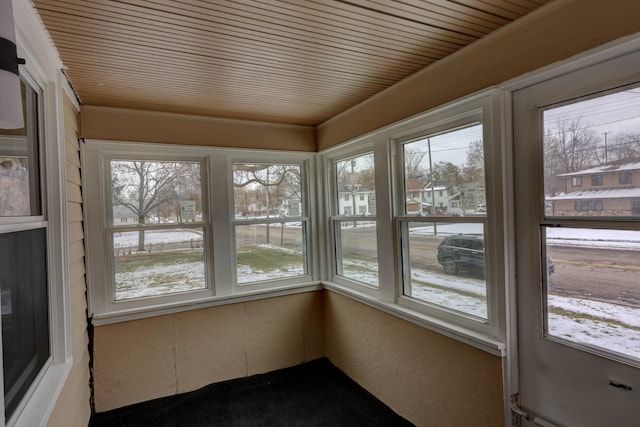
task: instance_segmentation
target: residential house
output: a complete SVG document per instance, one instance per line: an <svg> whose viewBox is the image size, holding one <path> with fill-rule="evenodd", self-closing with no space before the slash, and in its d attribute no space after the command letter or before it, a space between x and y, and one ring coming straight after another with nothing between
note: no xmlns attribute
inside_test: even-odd
<svg viewBox="0 0 640 427"><path fill-rule="evenodd" d="M564 180L565 191L558 195L546 198L552 205L551 214L561 216L578 216L583 215L594 216L640 216L640 163L636 161L601 165L570 173L558 175L559 178Z"/></svg>
<svg viewBox="0 0 640 427"><path fill-rule="evenodd" d="M633 425L640 416L626 418L639 381L619 379L637 364L616 365L615 370L599 369L606 358L589 353L545 365L585 369L572 377L574 388L558 385L547 371L527 368L540 352L519 347L517 325L539 299L515 291L520 281L538 277L527 269L537 257L517 258L511 225L513 204L533 213L532 198L514 197L510 190L540 177L512 178L511 155L527 148L534 133L515 121L515 143L506 138L488 142L487 193L488 216L487 251L494 250L487 275L489 315L483 320L424 304L402 295L397 279L395 224L391 202L397 199L392 151L384 143L410 139L418 120L441 125L442 112L455 119L493 124L497 135L511 135L511 118L494 105L510 105L510 93L520 102L521 89L607 63L637 76L637 56L625 59L639 50L640 2L623 0L486 1L466 9L462 2L433 2L434 11L420 10L416 2L361 6L365 2L240 2L234 15L223 2L135 2L12 0L19 56L27 60L20 73L41 98L27 110L38 111L46 158L47 218L36 215L28 227L47 227L49 248L50 353L40 373L6 418L5 425L67 427L86 426L92 411L102 411L199 388L209 383L261 373L325 356L361 385L415 425L482 426L514 425L551 418L559 424L598 425L601 414L609 417L599 425ZM86 156L89 143L101 144L104 162L112 152L151 156L208 157L212 216L228 219L200 226L211 233L217 263L215 293L197 300L136 305L145 301L115 302L106 298L107 250L93 246L110 235L101 216L87 213L92 207L87 198L100 197L100 167ZM298 160L312 170L309 199L315 209L305 213L313 241L310 269L299 284L290 278L280 290L257 286L247 293L234 281L231 230L234 194L226 170L235 155L276 162ZM375 192L380 270L380 289L341 283L330 268L333 240L325 221L328 199L320 190L323 173L315 160L350 141L345 150L372 150L387 161L375 170L383 192ZM537 240L519 235L517 257L526 256ZM26 226L3 217L2 231L7 238ZM367 55L373 37L383 38L386 51ZM603 185L614 187L620 170L601 173ZM538 343L558 346L532 325ZM594 83L603 76L574 78L570 81ZM286 48L286 52L269 53L269 42ZM259 91L273 76L281 85ZM244 13L255 13L253 24L244 25ZM581 177L588 191L594 171ZM213 99L224 99L214 110L206 108ZM422 41L436 37L436 44L422 48ZM334 57L327 53L340 44L344 48ZM348 103L329 103L347 93ZM217 79L204 88L199 84L213 75ZM598 380L587 380L587 374L602 373ZM279 13L269 9L273 3L283 8ZM360 67L368 55L376 61ZM516 305L515 293L528 305ZM0 15L2 30L9 14ZM238 89L252 91L235 98ZM460 100L471 109L460 111ZM529 153L521 164L531 164Z"/></svg>
<svg viewBox="0 0 640 427"><path fill-rule="evenodd" d="M371 189L357 184L353 186L349 185L345 185L342 190L338 192L338 209L339 215L370 215L375 214L375 206L374 191Z"/></svg>
<svg viewBox="0 0 640 427"><path fill-rule="evenodd" d="M434 213L438 211L446 212L448 208L449 194L446 185L429 183L424 189L424 200L432 203L435 207Z"/></svg>

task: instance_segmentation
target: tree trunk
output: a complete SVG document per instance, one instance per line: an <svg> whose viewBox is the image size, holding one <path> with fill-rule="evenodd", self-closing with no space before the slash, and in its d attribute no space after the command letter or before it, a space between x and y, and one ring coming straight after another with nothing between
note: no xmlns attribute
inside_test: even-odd
<svg viewBox="0 0 640 427"><path fill-rule="evenodd" d="M144 250L145 244L145 231L140 229L139 233L138 250L139 252L143 252L145 249ZM145 215L139 216L139 224L145 224L145 216L143 216Z"/></svg>

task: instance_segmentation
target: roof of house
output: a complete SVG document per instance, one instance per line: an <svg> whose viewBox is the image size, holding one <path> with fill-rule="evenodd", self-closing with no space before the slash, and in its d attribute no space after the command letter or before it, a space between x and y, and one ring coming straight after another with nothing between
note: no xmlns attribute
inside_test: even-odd
<svg viewBox="0 0 640 427"><path fill-rule="evenodd" d="M595 174L605 173L610 172L615 172L636 170L640 170L640 162L638 161L625 163L601 165L581 170L574 172L562 174L558 175L558 177L566 177L582 175Z"/></svg>
<svg viewBox="0 0 640 427"><path fill-rule="evenodd" d="M613 189L589 190L565 193L552 197L548 197L545 199L549 201L570 200L599 199L633 198L640 198L640 188L617 188Z"/></svg>

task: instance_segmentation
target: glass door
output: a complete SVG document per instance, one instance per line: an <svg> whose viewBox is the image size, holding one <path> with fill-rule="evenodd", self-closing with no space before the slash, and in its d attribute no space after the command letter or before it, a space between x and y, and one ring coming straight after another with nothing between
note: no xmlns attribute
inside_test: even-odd
<svg viewBox="0 0 640 427"><path fill-rule="evenodd" d="M518 313L519 406L534 416L555 425L580 426L637 426L640 418L640 219L637 212L640 195L640 83L640 54L631 54L514 92L514 145Z"/></svg>

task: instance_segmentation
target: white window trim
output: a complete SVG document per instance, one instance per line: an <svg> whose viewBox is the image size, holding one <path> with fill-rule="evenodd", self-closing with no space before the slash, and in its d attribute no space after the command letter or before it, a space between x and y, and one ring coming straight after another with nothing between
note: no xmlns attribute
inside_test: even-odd
<svg viewBox="0 0 640 427"><path fill-rule="evenodd" d="M67 81L61 73L62 65L40 20L30 3L13 1L18 55L26 60L26 64L20 70L28 75L35 88L40 88L39 99L40 113L40 149L44 151L43 169L41 174L42 188L46 204L42 206L47 218L46 223L36 219L22 218L2 222L0 232L17 231L41 227L46 224L48 231L48 266L50 322L50 346L51 356L34 381L10 419L6 420L2 410L2 425L13 426L45 426L73 364L71 349L69 303L69 278L66 203L66 162L64 136L64 116L63 91Z"/></svg>
<svg viewBox="0 0 640 427"><path fill-rule="evenodd" d="M339 215L339 209L338 190L336 186L335 173L335 162L371 153L374 155L374 169L377 175L377 165L375 161L376 152L375 145L372 141L364 141L360 144L348 144L329 151L322 157L323 167L323 176L318 178L318 182L325 184L324 203L327 208L326 213L327 217L326 228L328 236L325 237L327 250L326 255L328 269L326 273L329 282L357 289L362 292L373 297L379 298L380 292L380 287L351 279L337 274L337 261L336 252L339 248L335 240L336 234L335 221L370 221L374 218L378 218L378 197L376 193L376 216L357 215L353 213L349 215ZM381 280L380 275L382 274L380 260L380 236L376 225L378 257L378 271L379 283Z"/></svg>
<svg viewBox="0 0 640 427"><path fill-rule="evenodd" d="M336 265L333 234L327 233L326 240L328 262L332 269L329 273L329 280L323 282L325 287L429 329L467 343L495 355L505 356L506 318L504 303L505 275L504 256L505 240L503 195L507 160L503 153L504 137L504 108L509 96L500 90L491 90L468 97L366 135L337 147L333 147L320 153L324 161L325 204L333 206L332 195L334 191L331 181L331 163L338 159L373 150L375 155L376 179L376 204L380 285L378 289L369 289L354 281L345 280L333 274ZM402 276L398 221L413 218L396 215L401 210L402 186L398 168L397 142L409 136L450 128L455 121L466 122L471 117L478 117L482 110L486 171L486 187L492 189L492 196L487 202L488 217L484 221L487 227L487 234L492 233L492 247L487 254L487 285L488 319L484 321L440 307L402 296Z"/></svg>
<svg viewBox="0 0 640 427"><path fill-rule="evenodd" d="M85 191L85 221L87 253L87 274L89 285L89 311L95 325L107 324L250 300L321 289L317 262L315 236L316 209L314 205L315 189L310 184L309 176L315 173L314 153L287 152L268 150L232 149L132 142L95 140L86 140L81 146L82 163L85 170L95 171L94 175L83 174L83 187ZM105 165L111 158L188 161L201 161L208 165L208 173L203 173L203 202L208 208L210 236L207 240L208 264L208 288L203 290L130 300L114 303L109 300L110 266L103 262L111 257L105 252L107 217L105 207L111 204L106 199L110 193L109 183L105 174ZM307 236L307 274L289 278L237 285L235 266L235 230L233 185L231 178L233 163L245 163L289 163L302 165L306 195L308 225ZM223 189L219 197L215 197L216 189Z"/></svg>
<svg viewBox="0 0 640 427"><path fill-rule="evenodd" d="M304 200L301 200L303 207L303 215L288 218L287 221L295 221L303 219L306 224L305 238L306 242L305 253L307 273L305 274L277 280L269 280L239 284L237 280L237 268L232 269L232 294L239 294L251 290L275 289L284 286L294 286L300 283L311 283L318 277L317 268L317 263L314 259L313 254L312 243L316 240L313 225L315 221L311 218L314 211L315 189L311 184L312 179L315 175L315 153L289 153L277 152L272 150L259 152L255 150L225 150L228 155L228 170L225 177L230 194L230 201L229 220L232 236L230 244L227 248L233 248L229 252L235 255L236 251L235 240L235 229L237 225L253 223L263 223L267 220L236 220L234 215L233 184L230 180L234 163L277 164L298 164L301 168L301 185L304 195ZM274 219L269 221L279 223L282 219ZM230 261L235 268L235 258Z"/></svg>

